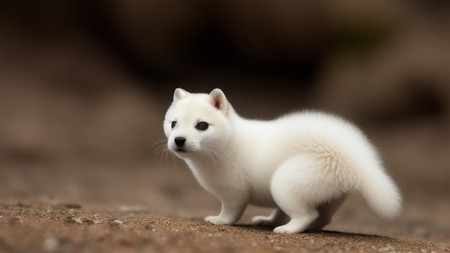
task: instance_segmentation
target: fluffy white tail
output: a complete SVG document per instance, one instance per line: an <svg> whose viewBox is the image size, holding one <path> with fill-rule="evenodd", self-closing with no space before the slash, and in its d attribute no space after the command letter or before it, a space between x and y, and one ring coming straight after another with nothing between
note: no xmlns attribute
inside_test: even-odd
<svg viewBox="0 0 450 253"><path fill-rule="evenodd" d="M384 171L380 165L376 165L371 168L367 168L362 171L361 175L360 187L360 191L362 195L366 201L373 211L382 217L386 218L390 218L394 217L400 213L402 199L398 189L392 179Z"/></svg>

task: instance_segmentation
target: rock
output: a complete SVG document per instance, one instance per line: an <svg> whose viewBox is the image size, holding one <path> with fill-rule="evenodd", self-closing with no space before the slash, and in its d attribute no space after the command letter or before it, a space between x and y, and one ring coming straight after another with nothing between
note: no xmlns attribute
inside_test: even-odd
<svg viewBox="0 0 450 253"><path fill-rule="evenodd" d="M69 216L66 219L66 220L68 223L72 223L83 224L83 220L79 217Z"/></svg>
<svg viewBox="0 0 450 253"><path fill-rule="evenodd" d="M76 218L74 219L75 223L80 224L84 223L82 222L84 221L80 218Z"/></svg>

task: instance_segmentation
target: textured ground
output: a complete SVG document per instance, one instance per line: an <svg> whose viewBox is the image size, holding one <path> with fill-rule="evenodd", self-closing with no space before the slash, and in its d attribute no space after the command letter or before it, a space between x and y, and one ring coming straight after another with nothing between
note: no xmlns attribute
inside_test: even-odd
<svg viewBox="0 0 450 253"><path fill-rule="evenodd" d="M231 227L208 224L198 219L185 219L159 216L146 212L114 212L86 210L74 204L58 205L36 205L26 206L22 204L16 205L1 205L0 247L5 252L178 252L329 252L446 252L442 245L418 240L402 239L381 235L364 234L329 231L314 231L306 233L293 235L273 234L270 229L241 225Z"/></svg>
<svg viewBox="0 0 450 253"><path fill-rule="evenodd" d="M373 215L358 197L351 197L338 213L333 223L323 231L312 231L297 235L275 234L269 228L248 226L251 215L266 213L270 210L249 207L238 226L219 226L202 222L205 215L218 213L219 202L204 192L180 163L168 161L171 166L165 167L144 163L126 167L122 165L76 164L57 164L58 170L43 167L12 163L3 167L9 167L9 175L5 169L1 171L0 216L0 252L450 252L448 241L450 234L446 213L450 210L448 201L425 203L420 198L407 200L403 215L392 221L384 221Z"/></svg>

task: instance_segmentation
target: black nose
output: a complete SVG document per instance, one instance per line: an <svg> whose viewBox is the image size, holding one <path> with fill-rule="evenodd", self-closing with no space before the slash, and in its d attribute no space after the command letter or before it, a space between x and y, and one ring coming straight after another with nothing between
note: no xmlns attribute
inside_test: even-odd
<svg viewBox="0 0 450 253"><path fill-rule="evenodd" d="M186 138L182 137L176 137L174 140L176 145L179 147L181 147L185 144L186 140Z"/></svg>

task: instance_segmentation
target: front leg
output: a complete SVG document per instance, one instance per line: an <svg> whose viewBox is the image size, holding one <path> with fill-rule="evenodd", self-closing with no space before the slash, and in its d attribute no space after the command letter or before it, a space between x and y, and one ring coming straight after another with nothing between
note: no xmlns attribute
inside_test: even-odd
<svg viewBox="0 0 450 253"><path fill-rule="evenodd" d="M205 218L205 221L210 222L214 224L233 225L234 224L240 219L247 205L247 201L242 199L237 199L229 198L227 199L221 199L221 211L219 215L217 216L209 216Z"/></svg>

